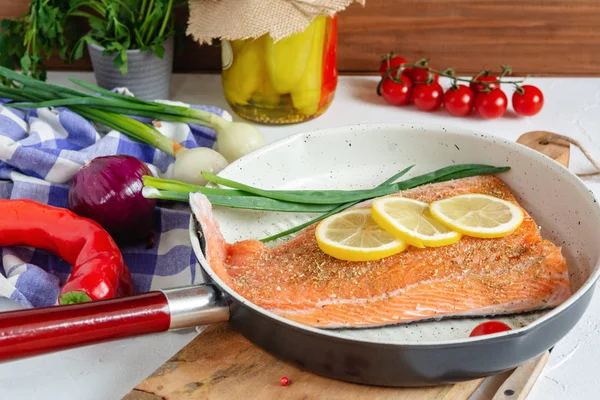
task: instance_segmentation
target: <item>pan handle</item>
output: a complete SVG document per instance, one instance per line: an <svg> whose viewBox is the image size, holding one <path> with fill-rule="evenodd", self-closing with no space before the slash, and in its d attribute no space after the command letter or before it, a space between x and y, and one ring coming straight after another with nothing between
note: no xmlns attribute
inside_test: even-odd
<svg viewBox="0 0 600 400"><path fill-rule="evenodd" d="M209 324L229 320L229 301L214 285L206 285L190 286L151 292L129 297L75 304L4 312L0 313L0 362L30 356L116 339L182 328Z"/></svg>

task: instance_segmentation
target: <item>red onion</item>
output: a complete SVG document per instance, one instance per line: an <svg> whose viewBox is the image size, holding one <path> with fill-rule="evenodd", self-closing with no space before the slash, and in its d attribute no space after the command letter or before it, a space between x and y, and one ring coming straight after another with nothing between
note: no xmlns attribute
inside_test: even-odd
<svg viewBox="0 0 600 400"><path fill-rule="evenodd" d="M98 156L80 169L73 177L70 185L68 197L68 208L79 215L94 220L110 233L114 240L120 244L131 244L141 240L151 241L153 237L152 225L153 219L153 211L156 205L156 200L142 197L143 182L142 175L153 175L148 167L140 160L135 157L126 155Z"/></svg>

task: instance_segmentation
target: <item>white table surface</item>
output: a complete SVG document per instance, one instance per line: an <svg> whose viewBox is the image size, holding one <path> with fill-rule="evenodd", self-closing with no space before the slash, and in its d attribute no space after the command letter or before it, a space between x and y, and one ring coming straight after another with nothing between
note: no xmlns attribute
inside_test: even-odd
<svg viewBox="0 0 600 400"><path fill-rule="evenodd" d="M375 93L377 77L344 76L340 79L334 103L324 115L312 121L281 127L259 127L269 142L303 131L360 123L392 122L445 124L479 131L515 140L523 133L534 130L546 130L570 136L580 141L600 161L600 78L531 78L529 82L541 88L546 97L546 103L541 113L532 118L520 118L510 111L503 119L483 120L475 117L459 118L450 116L442 110L434 113L421 112L412 107L408 108L387 106ZM120 399L197 335L193 329L121 340L0 364L0 400L32 399L61 400L65 399L106 400ZM549 362L530 395L530 400L598 399L600 390L600 295L596 294L591 305L580 322L554 349ZM197 74L174 75L171 99L190 103L215 105L231 111L222 94L219 75ZM49 72L49 82L68 85L67 78L72 77L94 82L92 73L73 73ZM589 172L594 170L578 150L572 147L571 168L574 172ZM600 176L583 179L596 194L600 197ZM0 300L0 310L8 309L12 305ZM485 393L480 393L479 398L486 398Z"/></svg>

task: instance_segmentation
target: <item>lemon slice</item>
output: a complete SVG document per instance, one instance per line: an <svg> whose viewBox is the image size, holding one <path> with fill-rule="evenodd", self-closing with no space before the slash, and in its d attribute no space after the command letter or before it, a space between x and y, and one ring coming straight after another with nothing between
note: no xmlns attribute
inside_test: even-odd
<svg viewBox="0 0 600 400"><path fill-rule="evenodd" d="M372 218L370 209L351 209L333 215L320 222L315 232L318 245L323 252L335 258L350 261L369 261L384 258L403 251L407 246L405 242L398 239L380 227Z"/></svg>
<svg viewBox="0 0 600 400"><path fill-rule="evenodd" d="M524 219L524 213L522 209L514 204L492 196L480 194L464 194L431 203L430 211L433 216L450 228L466 235L482 238L495 238L510 235L520 226Z"/></svg>
<svg viewBox="0 0 600 400"><path fill-rule="evenodd" d="M424 202L402 197L385 197L374 200L372 204L372 218L383 228L395 236L418 248L445 246L459 241L462 236L461 234L448 228L430 215L429 204Z"/></svg>

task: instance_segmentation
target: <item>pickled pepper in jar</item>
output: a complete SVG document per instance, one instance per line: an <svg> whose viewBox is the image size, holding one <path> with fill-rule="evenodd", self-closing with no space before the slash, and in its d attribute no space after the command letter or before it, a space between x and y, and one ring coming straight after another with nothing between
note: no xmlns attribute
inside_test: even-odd
<svg viewBox="0 0 600 400"><path fill-rule="evenodd" d="M234 111L242 117L254 121L269 124L286 124L300 122L312 119L322 114L332 102L337 84L337 14L332 17L317 16L304 31L293 34L275 42L268 33L255 39L222 41L222 84L226 99Z"/></svg>

